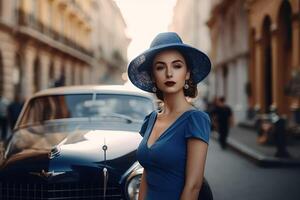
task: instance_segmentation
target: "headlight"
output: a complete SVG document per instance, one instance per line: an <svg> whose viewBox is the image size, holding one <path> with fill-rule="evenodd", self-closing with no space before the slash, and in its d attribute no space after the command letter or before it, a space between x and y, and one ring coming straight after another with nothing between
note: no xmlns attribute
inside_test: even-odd
<svg viewBox="0 0 300 200"><path fill-rule="evenodd" d="M126 194L127 199L133 200L137 200L138 199L139 189L140 184L142 175L144 170L142 166L138 163L140 162L135 162L124 174L119 182L122 183L124 179L124 183L125 182L124 186L124 190Z"/></svg>
<svg viewBox="0 0 300 200"><path fill-rule="evenodd" d="M141 174L135 176L130 179L127 185L127 193L130 200L137 200L138 198L139 188L141 180Z"/></svg>

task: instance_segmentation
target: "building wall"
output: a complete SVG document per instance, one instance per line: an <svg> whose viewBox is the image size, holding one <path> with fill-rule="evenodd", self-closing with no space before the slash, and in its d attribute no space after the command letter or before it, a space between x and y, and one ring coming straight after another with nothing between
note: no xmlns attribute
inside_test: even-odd
<svg viewBox="0 0 300 200"><path fill-rule="evenodd" d="M176 32L182 37L183 42L193 46L199 49L205 53L209 55L211 46L209 31L208 27L206 25L206 21L208 20L210 11L210 1L186 0L177 0L176 4L173 11L174 14L168 30ZM203 101L212 91L208 89L208 85L212 78L210 75L205 80L198 84L198 97L193 101ZM200 105L201 103L195 103Z"/></svg>
<svg viewBox="0 0 300 200"><path fill-rule="evenodd" d="M216 92L210 96L225 96L228 105L232 107L235 116L236 122L240 122L246 119L248 107L247 95L245 90L248 80L248 64L249 56L248 33L248 24L247 11L244 6L244 1L238 0L231 1L227 0L221 1L214 1L211 12L210 18L208 21L208 25L210 29L212 44L211 57L214 67L213 73L216 73L215 84L211 84L216 88L211 88L211 90Z"/></svg>
<svg viewBox="0 0 300 200"><path fill-rule="evenodd" d="M56 0L38 1L15 0L11 1L1 1L2 8L1 25L1 48L3 68L1 87L2 95L12 100L14 96L18 94L25 98L29 97L33 93L51 86L63 75L65 62L71 61L74 63L85 63L87 66L92 58L92 52L89 46L88 40L90 36L91 28L87 17L85 11L81 10L79 6L73 2L69 2ZM69 26L73 27L72 34L68 33ZM71 19L66 17L70 15L74 16ZM48 76L51 69L52 77ZM78 32L80 37L73 33ZM69 74L64 74L64 76L69 76ZM89 0L84 2L88 4ZM75 84L70 82L67 84Z"/></svg>
<svg viewBox="0 0 300 200"><path fill-rule="evenodd" d="M95 73L93 79L100 83L106 82L107 83L122 83L123 81L120 75L127 70L127 49L130 41L125 32L126 25L119 9L114 1L108 0L95 0L93 3L95 14L93 17L93 23L96 28L92 35L92 43L96 53L95 55L96 61L94 65L98 73ZM117 73L111 76L109 76L113 73Z"/></svg>
<svg viewBox="0 0 300 200"><path fill-rule="evenodd" d="M120 12L111 0L46 0L41 1L33 0L12 0L10 1L0 1L0 91L0 95L12 100L17 94L24 98L28 97L39 90L54 86L55 81L61 85L98 84L106 82L104 80L95 78L93 74L101 74L104 67L108 71L121 75L126 65L126 56L128 41L125 34L125 24ZM110 49L116 49L121 61L116 64L116 60L112 53L107 53L107 57L98 47L105 43L103 46L103 51L110 51ZM95 3L110 5L103 8L104 13L94 9ZM119 79L113 77L111 83L120 83ZM104 39L98 39L100 35L105 35ZM108 76L117 77L118 75L105 74ZM100 65L100 57L105 66ZM116 21L110 24L109 19ZM95 22L95 16L100 20Z"/></svg>
<svg viewBox="0 0 300 200"><path fill-rule="evenodd" d="M281 116L288 116L289 122L294 121L294 111L300 110L299 85L297 85L291 91L290 87L300 74L300 41L300 22L299 18L300 12L300 0L264 0L266 1L255 0L239 1L219 0L211 3L213 4L210 18L208 22L212 39L211 57L215 66L216 79L215 90L217 95L225 95L230 105L234 107L235 114L241 119L245 118L245 113L246 109L253 111L259 114L266 114L275 111ZM227 69L227 73L223 72Z"/></svg>
<svg viewBox="0 0 300 200"><path fill-rule="evenodd" d="M300 109L299 95L291 94L287 94L285 90L295 74L299 73L300 67L299 52L300 22L299 18L300 12L300 0L288 0L290 1L276 0L273 1L267 0L265 1L247 1L247 5L249 12L250 31L253 35L250 37L251 47L251 57L250 62L253 69L249 74L251 81L251 87L253 92L251 97L250 106L260 113L265 113L276 110L281 115L285 115L292 119L294 110Z"/></svg>
<svg viewBox="0 0 300 200"><path fill-rule="evenodd" d="M178 0L174 8L173 13L174 13L172 21L168 30L177 32L182 38L184 42L192 45L198 48L207 53L210 51L210 39L209 30L207 26L206 27L206 22L209 17L210 5L210 1L185 0Z"/></svg>

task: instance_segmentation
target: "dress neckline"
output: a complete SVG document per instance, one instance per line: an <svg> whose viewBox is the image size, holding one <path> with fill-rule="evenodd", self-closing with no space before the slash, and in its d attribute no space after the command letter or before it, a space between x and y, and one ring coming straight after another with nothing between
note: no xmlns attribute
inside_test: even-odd
<svg viewBox="0 0 300 200"><path fill-rule="evenodd" d="M185 111L172 122L169 125L160 135L149 147L148 142L148 141L152 132L157 119L158 114L155 110L154 112L155 116L153 117L154 119L152 121L152 125L151 123L150 129L147 136L146 143L146 147L149 149L151 149L162 137L164 135L174 126L182 119L183 119L183 115L184 116L188 113L192 111L196 111L198 109L190 109Z"/></svg>

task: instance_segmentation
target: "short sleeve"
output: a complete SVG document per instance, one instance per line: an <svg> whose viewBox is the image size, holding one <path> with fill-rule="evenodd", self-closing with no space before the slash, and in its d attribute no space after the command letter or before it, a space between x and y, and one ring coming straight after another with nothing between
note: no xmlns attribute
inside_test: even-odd
<svg viewBox="0 0 300 200"><path fill-rule="evenodd" d="M144 118L143 123L139 132L142 137L143 137L146 131L148 124L150 116L152 113L149 114Z"/></svg>
<svg viewBox="0 0 300 200"><path fill-rule="evenodd" d="M196 138L201 140L207 143L208 145L209 141L211 128L211 122L209 116L204 112L200 111L196 111L196 112L191 113L188 119L187 127L185 131L185 137L188 138Z"/></svg>

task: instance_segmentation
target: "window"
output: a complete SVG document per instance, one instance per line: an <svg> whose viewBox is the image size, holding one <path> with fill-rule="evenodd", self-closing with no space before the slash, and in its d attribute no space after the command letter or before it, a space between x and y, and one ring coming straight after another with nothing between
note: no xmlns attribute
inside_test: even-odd
<svg viewBox="0 0 300 200"><path fill-rule="evenodd" d="M20 122L20 126L39 125L49 120L53 120L71 118L78 118L86 116L85 111L87 110L82 109L87 101L92 100L92 94L71 94L69 95L59 95L47 96L35 98L30 101Z"/></svg>
<svg viewBox="0 0 300 200"><path fill-rule="evenodd" d="M131 95L103 94L98 94L96 97L95 105L97 105L97 110L96 108L98 114L110 114L112 113L124 115L136 120L143 120L144 116L151 112L153 109L153 105L150 99L143 97L135 96Z"/></svg>

